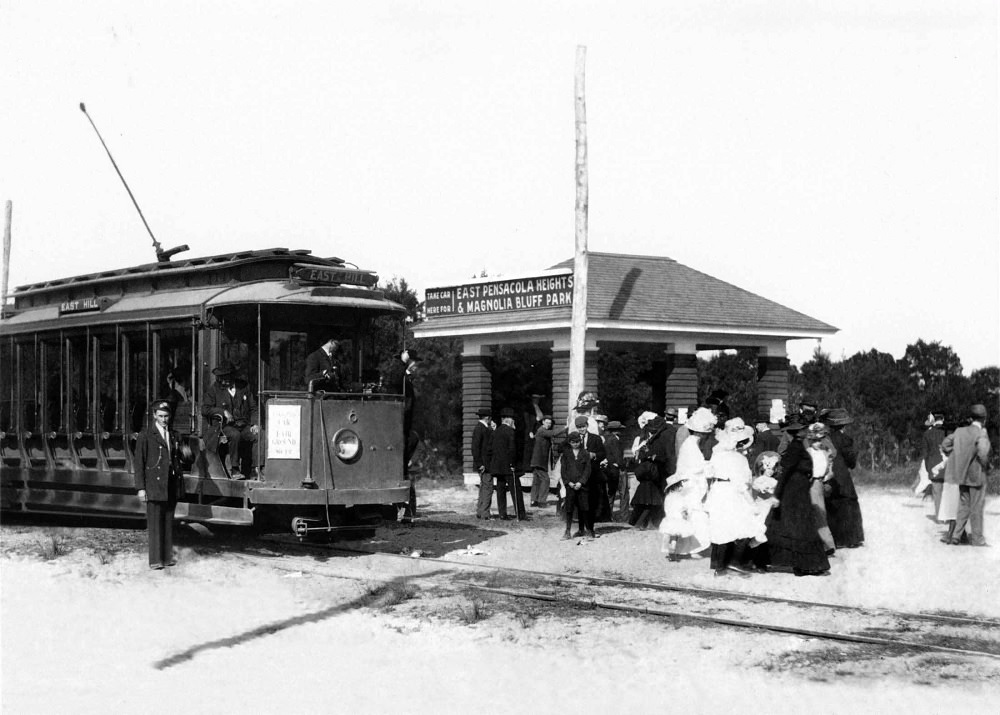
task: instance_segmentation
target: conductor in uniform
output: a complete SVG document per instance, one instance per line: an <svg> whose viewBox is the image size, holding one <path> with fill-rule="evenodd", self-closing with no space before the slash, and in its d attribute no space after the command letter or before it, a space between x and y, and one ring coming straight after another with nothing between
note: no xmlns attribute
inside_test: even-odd
<svg viewBox="0 0 1000 715"><path fill-rule="evenodd" d="M135 477L138 498L146 504L149 568L159 570L175 564L172 545L172 526L177 499L180 489L179 444L177 434L169 429L171 416L170 403L166 401L159 401L153 404L153 423L138 435L135 450Z"/></svg>

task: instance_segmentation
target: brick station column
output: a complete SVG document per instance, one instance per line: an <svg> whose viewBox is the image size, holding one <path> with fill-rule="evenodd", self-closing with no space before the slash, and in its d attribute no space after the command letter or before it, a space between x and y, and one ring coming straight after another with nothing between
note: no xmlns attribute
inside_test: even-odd
<svg viewBox="0 0 1000 715"><path fill-rule="evenodd" d="M463 472L466 476L473 475L477 484L479 476L473 468L471 449L472 433L478 420L477 411L483 408L492 408L492 376L490 372L492 357L485 355L462 355L463 449Z"/></svg>
<svg viewBox="0 0 1000 715"><path fill-rule="evenodd" d="M556 426L565 426L568 415L570 351L561 349L552 349L552 416ZM590 391L598 391L598 350L587 350L585 354L584 373L584 389ZM572 395L574 402L577 396Z"/></svg>
<svg viewBox="0 0 1000 715"><path fill-rule="evenodd" d="M787 357L765 356L758 356L758 381L757 385L758 401L758 412L761 416L769 414L772 399L782 399L787 409L788 403L788 372L789 362Z"/></svg>
<svg viewBox="0 0 1000 715"><path fill-rule="evenodd" d="M696 354L674 353L667 353L666 360L665 400L666 407L681 408L698 403L698 389L697 358Z"/></svg>

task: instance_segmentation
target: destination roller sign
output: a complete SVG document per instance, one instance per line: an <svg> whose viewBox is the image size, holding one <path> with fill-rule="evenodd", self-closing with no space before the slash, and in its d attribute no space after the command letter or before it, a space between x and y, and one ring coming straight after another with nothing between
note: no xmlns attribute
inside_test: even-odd
<svg viewBox="0 0 1000 715"><path fill-rule="evenodd" d="M427 289L425 293L425 313L428 318L461 315L492 314L572 305L573 281L572 273L483 283L466 284L459 286Z"/></svg>

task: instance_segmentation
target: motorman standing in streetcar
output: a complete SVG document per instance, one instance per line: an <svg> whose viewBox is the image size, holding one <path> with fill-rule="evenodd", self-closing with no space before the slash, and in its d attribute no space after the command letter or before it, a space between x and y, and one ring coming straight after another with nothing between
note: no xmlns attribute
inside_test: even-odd
<svg viewBox="0 0 1000 715"><path fill-rule="evenodd" d="M333 336L328 336L321 347L309 354L306 359L305 370L305 380L310 390L320 389L333 392L339 391L341 387L337 366L334 361L333 356L339 344Z"/></svg>

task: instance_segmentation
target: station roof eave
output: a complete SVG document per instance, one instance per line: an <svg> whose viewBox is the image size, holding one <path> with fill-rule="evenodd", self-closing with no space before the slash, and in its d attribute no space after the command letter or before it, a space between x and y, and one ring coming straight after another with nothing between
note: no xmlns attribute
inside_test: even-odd
<svg viewBox="0 0 1000 715"><path fill-rule="evenodd" d="M784 339L822 338L834 334L835 330L781 329L770 326L705 324L701 323L667 323L660 321L637 321L587 320L587 331L599 339L601 333L634 334L638 343L653 339L668 340L670 335L677 336L681 335L754 336ZM521 315L516 320L506 319L514 316L490 316L490 320L483 320L481 315L479 321L450 319L426 321L414 327L414 335L418 338L473 336L482 337L534 333L541 339L543 335L564 333L572 329L570 316L533 316L530 320Z"/></svg>
<svg viewBox="0 0 1000 715"><path fill-rule="evenodd" d="M648 341L662 339L668 334L698 334L702 336L757 336L779 339L821 338L834 335L839 328L664 257L591 252L588 257L588 279L587 322L588 332L631 333ZM571 305L553 307L471 314L452 313L430 317L414 329L416 337L480 336L553 332L568 331L572 322ZM573 260L569 259L548 269L547 274L572 270Z"/></svg>

